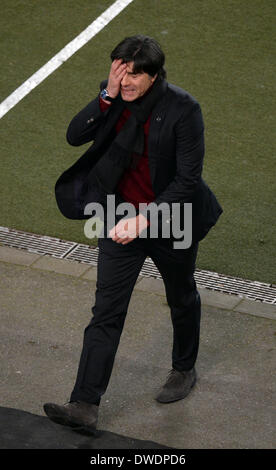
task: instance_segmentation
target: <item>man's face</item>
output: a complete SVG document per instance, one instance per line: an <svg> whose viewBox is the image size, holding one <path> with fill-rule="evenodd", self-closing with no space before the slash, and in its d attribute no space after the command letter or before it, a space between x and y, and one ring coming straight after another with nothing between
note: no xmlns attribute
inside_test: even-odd
<svg viewBox="0 0 276 470"><path fill-rule="evenodd" d="M152 85L156 78L156 75L153 77L146 73L142 72L137 74L133 74L132 69L133 71L133 62L128 62L125 74L121 81L121 88L120 88L122 99L126 101L130 102L142 97Z"/></svg>

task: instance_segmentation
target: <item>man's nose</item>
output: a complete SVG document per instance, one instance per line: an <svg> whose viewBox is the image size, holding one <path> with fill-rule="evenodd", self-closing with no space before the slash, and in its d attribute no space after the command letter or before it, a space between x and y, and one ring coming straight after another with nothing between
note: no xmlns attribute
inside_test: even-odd
<svg viewBox="0 0 276 470"><path fill-rule="evenodd" d="M121 85L124 86L128 86L129 84L129 78L127 72L122 79L121 81Z"/></svg>

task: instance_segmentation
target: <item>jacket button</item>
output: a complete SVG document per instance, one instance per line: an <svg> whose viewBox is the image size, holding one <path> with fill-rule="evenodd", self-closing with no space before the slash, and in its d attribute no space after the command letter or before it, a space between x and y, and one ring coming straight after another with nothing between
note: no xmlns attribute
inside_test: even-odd
<svg viewBox="0 0 276 470"><path fill-rule="evenodd" d="M157 116L156 119L156 121L160 122L162 118L159 116Z"/></svg>

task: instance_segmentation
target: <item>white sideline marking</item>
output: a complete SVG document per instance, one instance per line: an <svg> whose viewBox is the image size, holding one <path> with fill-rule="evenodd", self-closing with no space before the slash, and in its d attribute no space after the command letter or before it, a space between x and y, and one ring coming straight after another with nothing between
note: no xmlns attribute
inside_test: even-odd
<svg viewBox="0 0 276 470"><path fill-rule="evenodd" d="M117 0L108 8L83 31L62 49L43 66L28 79L4 100L0 105L0 119L33 89L37 86L67 60L77 51L82 47L108 24L113 19L126 7L134 0Z"/></svg>

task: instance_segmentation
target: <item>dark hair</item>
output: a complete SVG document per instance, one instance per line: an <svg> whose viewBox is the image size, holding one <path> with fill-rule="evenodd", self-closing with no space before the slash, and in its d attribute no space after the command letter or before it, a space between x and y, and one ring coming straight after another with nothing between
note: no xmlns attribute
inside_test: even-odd
<svg viewBox="0 0 276 470"><path fill-rule="evenodd" d="M134 61L133 72L138 73L144 72L153 77L157 74L162 79L166 77L166 72L164 68L165 56L160 46L156 40L150 37L141 35L135 35L137 36L127 37L117 45L111 54L111 60L122 59L124 63Z"/></svg>

